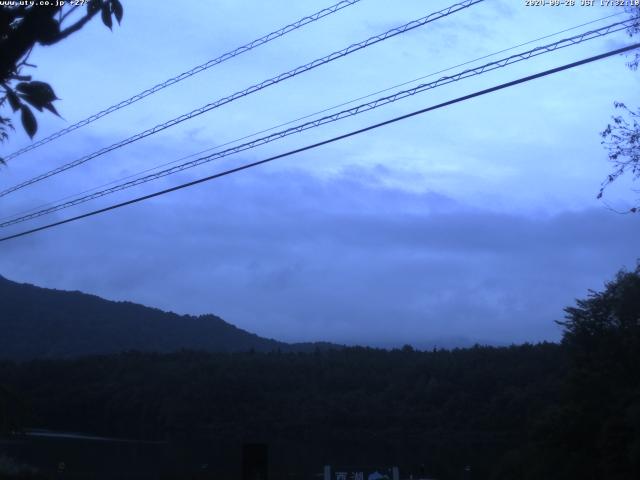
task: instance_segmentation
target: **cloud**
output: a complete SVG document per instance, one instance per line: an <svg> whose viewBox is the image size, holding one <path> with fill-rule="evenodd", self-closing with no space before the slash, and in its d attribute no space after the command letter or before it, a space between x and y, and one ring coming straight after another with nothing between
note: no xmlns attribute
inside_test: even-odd
<svg viewBox="0 0 640 480"><path fill-rule="evenodd" d="M258 169L93 218L3 244L0 273L8 278L49 287L81 290L114 299L130 300L182 313L216 313L230 322L260 334L284 340L324 340L382 345L411 343L424 346L438 339L457 338L495 342L518 342L559 339L559 329L552 321L562 318L562 308L587 293L588 288L597 289L622 266L632 267L638 254L629 239L637 238L640 228L634 218L599 210L585 210L540 217L493 212L463 204L436 192L411 192L389 186L385 179L390 173L382 167L367 169L354 167L324 180L298 170Z"/></svg>

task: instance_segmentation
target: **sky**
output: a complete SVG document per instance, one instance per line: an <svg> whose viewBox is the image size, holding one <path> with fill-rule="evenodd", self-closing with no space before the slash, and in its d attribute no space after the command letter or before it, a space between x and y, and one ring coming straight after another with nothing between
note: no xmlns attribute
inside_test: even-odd
<svg viewBox="0 0 640 480"><path fill-rule="evenodd" d="M323 341L380 346L462 345L471 342L502 344L560 340L563 308L599 289L622 268L633 269L638 258L639 217L614 212L627 209L639 198L629 177L621 179L605 192L605 202L595 199L602 182L611 169L599 135L615 113L614 100L637 106L640 74L625 67L629 57L617 56L421 115L350 138L141 203L3 243L0 253L0 274L12 280L52 288L82 291L115 300L127 300L183 314L213 313L248 331L285 341ZM352 54L214 110L0 199L0 216L6 217L420 77L589 22L594 23L429 77L428 81L626 18L620 8L594 5L528 7L523 0L488 1ZM37 140L156 84L331 4L325 0L180 2L124 1L124 22L110 31L97 19L60 44L33 50L33 78L50 82L60 100L55 104L63 118L40 114ZM453 1L363 1L199 74L13 160L0 170L1 190L187 112L347 46L451 5ZM622 31L423 93L366 113L296 135L52 215L1 230L3 235L14 233L295 149L473 92L626 45L632 40ZM31 142L20 128L0 149L4 156Z"/></svg>

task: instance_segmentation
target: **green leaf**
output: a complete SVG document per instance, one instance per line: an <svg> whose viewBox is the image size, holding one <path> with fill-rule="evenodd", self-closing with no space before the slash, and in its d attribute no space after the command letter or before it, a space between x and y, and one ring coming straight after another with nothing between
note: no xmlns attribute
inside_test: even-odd
<svg viewBox="0 0 640 480"><path fill-rule="evenodd" d="M6 91L6 95L13 112L15 112L19 109L21 104L20 100L16 94L12 91L12 90L8 89Z"/></svg>
<svg viewBox="0 0 640 480"><path fill-rule="evenodd" d="M34 99L28 95L24 94L20 94L19 97L23 99L28 103L41 112L43 108L43 106L38 102L34 101Z"/></svg>
<svg viewBox="0 0 640 480"><path fill-rule="evenodd" d="M35 33L36 39L43 45L50 45L57 42L58 36L60 32L60 27L58 21L53 18L49 17L45 17L40 20L37 29Z"/></svg>
<svg viewBox="0 0 640 480"><path fill-rule="evenodd" d="M118 23L119 24L120 24L123 17L123 9L122 5L119 0L111 0L111 9Z"/></svg>
<svg viewBox="0 0 640 480"><path fill-rule="evenodd" d="M31 111L28 106L22 104L21 109L21 118L22 124L27 134L31 137L32 139L37 131L37 122L34 115Z"/></svg>
<svg viewBox="0 0 640 480"><path fill-rule="evenodd" d="M110 4L104 3L101 8L101 15L103 23L110 29L112 28L112 24L111 13L109 5Z"/></svg>
<svg viewBox="0 0 640 480"><path fill-rule="evenodd" d="M29 82L21 82L16 87L17 91L21 92L18 96L24 100L39 111L41 111L45 108L55 114L59 116L52 104L53 101L58 99L50 85L44 82L38 81L33 81Z"/></svg>
<svg viewBox="0 0 640 480"><path fill-rule="evenodd" d="M6 117L1 117L0 115L0 130L5 130L8 126L11 130L15 130L12 123L10 118Z"/></svg>
<svg viewBox="0 0 640 480"><path fill-rule="evenodd" d="M87 14L90 15L96 12L100 9L100 1L102 0L90 0L87 4Z"/></svg>
<svg viewBox="0 0 640 480"><path fill-rule="evenodd" d="M44 82L38 81L32 81L30 82L22 82L16 85L16 90L26 95L34 103L41 106L41 107L48 103L58 99L50 85ZM23 98L27 98L23 96Z"/></svg>
<svg viewBox="0 0 640 480"><path fill-rule="evenodd" d="M43 107L55 115L61 118L62 118L55 108L52 103L48 103L48 104L43 105Z"/></svg>

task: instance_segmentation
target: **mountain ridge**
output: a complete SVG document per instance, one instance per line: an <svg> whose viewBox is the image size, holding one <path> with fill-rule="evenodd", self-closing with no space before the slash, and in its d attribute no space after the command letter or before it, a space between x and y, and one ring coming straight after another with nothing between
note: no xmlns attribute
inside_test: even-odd
<svg viewBox="0 0 640 480"><path fill-rule="evenodd" d="M37 358L64 358L96 354L106 354L134 350L146 352L171 352L184 349L217 352L264 351L311 351L315 349L342 348L342 346L326 342L308 343L288 343L269 338L265 338L232 325L214 314L194 315L182 315L128 301L112 301L92 294L39 287L28 283L18 283L0 275L0 329L3 333L0 337L0 358L14 360L27 360Z"/></svg>

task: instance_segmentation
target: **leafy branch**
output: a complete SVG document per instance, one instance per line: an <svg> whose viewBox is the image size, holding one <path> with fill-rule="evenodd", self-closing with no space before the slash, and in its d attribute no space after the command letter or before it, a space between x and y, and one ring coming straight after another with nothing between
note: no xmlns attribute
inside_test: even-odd
<svg viewBox="0 0 640 480"><path fill-rule="evenodd" d="M612 117L612 123L608 124L605 130L600 133L603 138L602 144L608 149L608 156L614 167L613 172L609 174L602 184L599 192L597 198L602 198L604 189L626 172L631 172L634 181L640 177L640 109L636 112L630 109L623 103L619 102L615 102L615 108L624 110L622 115ZM633 213L638 212L638 205L629 210Z"/></svg>
<svg viewBox="0 0 640 480"><path fill-rule="evenodd" d="M613 170L602 183L597 198L601 199L606 188L625 173L630 172L634 181L640 179L640 108L636 111L631 110L623 102L614 102L615 108L623 110L622 115L612 116L612 121L600 134L603 138L602 144L607 148L609 161L613 164ZM636 21L626 30L630 37L640 34L640 8L627 7L627 11L632 14L631 18ZM626 64L632 70L637 70L640 63L640 54L636 53L633 59ZM635 213L640 211L640 199L637 205L622 213Z"/></svg>
<svg viewBox="0 0 640 480"><path fill-rule="evenodd" d="M36 67L28 62L28 58L35 45L49 46L57 43L83 28L93 18L99 14L104 25L112 29L114 17L119 25L123 17L123 8L120 0L91 0L87 3L85 12L78 18L76 14L80 7L68 5L54 6L30 5L0 6L0 100L0 107L8 106L14 115L20 115L21 124L28 135L33 138L37 132L38 126L32 107L42 113L44 109L60 117L53 103L58 99L50 85L22 73L22 69ZM0 115L0 142L6 141L9 136L9 130L15 130L10 117ZM74 21L70 22L71 17L76 17ZM4 163L1 157L0 163Z"/></svg>

